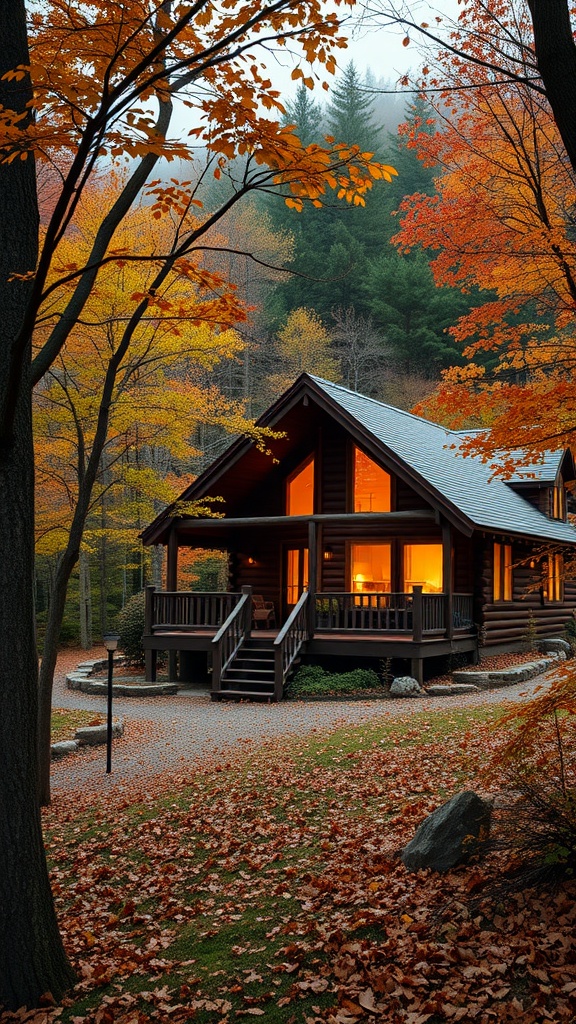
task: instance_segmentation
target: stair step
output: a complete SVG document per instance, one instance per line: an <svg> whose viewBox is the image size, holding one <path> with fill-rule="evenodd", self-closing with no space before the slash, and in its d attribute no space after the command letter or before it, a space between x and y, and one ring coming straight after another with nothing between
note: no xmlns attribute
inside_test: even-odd
<svg viewBox="0 0 576 1024"><path fill-rule="evenodd" d="M249 699L272 700L274 696L274 692L252 691L228 690L222 690L218 691L214 691L211 695L212 699L215 700L222 697L224 698L240 700Z"/></svg>
<svg viewBox="0 0 576 1024"><path fill-rule="evenodd" d="M222 680L222 684L228 689L235 689L242 690L250 688L264 688L270 690L274 690L274 679L239 678L232 678L226 677Z"/></svg>
<svg viewBox="0 0 576 1024"><path fill-rule="evenodd" d="M248 671L259 672L274 672L274 662L264 662L264 660L258 662L252 657L235 657L234 662L231 663L235 669L247 669Z"/></svg>
<svg viewBox="0 0 576 1024"><path fill-rule="evenodd" d="M226 679L229 675L247 674L249 678L251 672L255 676L261 676L274 678L274 670L266 668L258 669L260 668L250 668L241 666L235 662L229 667L228 667L223 675Z"/></svg>

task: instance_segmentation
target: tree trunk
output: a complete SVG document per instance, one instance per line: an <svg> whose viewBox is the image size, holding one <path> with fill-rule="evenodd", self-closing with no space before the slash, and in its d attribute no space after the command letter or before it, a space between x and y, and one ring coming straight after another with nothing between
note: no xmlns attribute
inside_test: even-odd
<svg viewBox="0 0 576 1024"><path fill-rule="evenodd" d="M80 633L81 645L84 650L89 650L92 646L92 606L91 589L90 566L88 553L81 549L79 559L79 599L80 621Z"/></svg>
<svg viewBox="0 0 576 1024"><path fill-rule="evenodd" d="M37 759L39 767L39 783L38 790L40 806L50 805L51 731L52 691L57 658L60 634L65 607L69 579L78 559L81 534L76 530L68 542L67 547L58 560L48 613L39 676L39 717Z"/></svg>
<svg viewBox="0 0 576 1024"><path fill-rule="evenodd" d="M576 48L572 32L568 0L528 0L533 23L535 46L538 67L553 114L573 169L576 170Z"/></svg>
<svg viewBox="0 0 576 1024"><path fill-rule="evenodd" d="M0 446L0 477L2 492L0 507L0 565L5 566L0 595L0 837L0 905L3 919L0 931L0 1003L9 1009L37 1005L43 993L50 992L57 1000L75 979L64 952L52 901L41 831L36 750L38 711L38 679L33 590L34 556L34 501L33 454L29 372L31 351L28 345L24 371L15 396L15 413ZM6 402L12 342L22 322L30 284L9 278L33 270L37 260L38 216L34 162L31 158L0 164L0 308L2 312L2 332L0 336L0 400ZM30 80L6 81L1 76L18 65L29 65L24 0L5 0L0 7L0 104L11 110L24 111L31 96Z"/></svg>

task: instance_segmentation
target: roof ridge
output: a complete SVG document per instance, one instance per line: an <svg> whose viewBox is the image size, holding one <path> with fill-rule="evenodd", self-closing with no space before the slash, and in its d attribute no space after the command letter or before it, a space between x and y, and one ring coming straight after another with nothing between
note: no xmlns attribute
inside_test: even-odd
<svg viewBox="0 0 576 1024"><path fill-rule="evenodd" d="M419 416L402 409L359 392L345 386L322 378L309 373L310 378L321 385L324 385L344 391L348 394L357 396L368 402L375 404L380 408L388 409L397 414L400 414L418 422L418 423L432 426L442 431L446 434L457 435L458 433L428 418Z"/></svg>

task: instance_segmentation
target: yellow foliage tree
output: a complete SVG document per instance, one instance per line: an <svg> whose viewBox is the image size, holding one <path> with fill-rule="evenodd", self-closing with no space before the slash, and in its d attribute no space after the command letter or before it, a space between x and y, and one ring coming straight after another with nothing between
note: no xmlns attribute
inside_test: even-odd
<svg viewBox="0 0 576 1024"><path fill-rule="evenodd" d="M279 332L277 338L277 347L278 359L282 367L282 372L271 374L269 382L274 395L278 395L290 385L300 373L307 372L337 382L341 379L339 360L330 352L332 339L319 317L314 311L301 307L291 312L284 326Z"/></svg>

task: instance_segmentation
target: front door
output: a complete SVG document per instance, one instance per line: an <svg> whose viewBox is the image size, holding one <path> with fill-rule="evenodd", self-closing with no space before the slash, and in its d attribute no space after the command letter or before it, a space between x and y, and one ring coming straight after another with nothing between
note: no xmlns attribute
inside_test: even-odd
<svg viewBox="0 0 576 1024"><path fill-rule="evenodd" d="M292 610L298 601L304 589L308 589L309 575L309 555L308 548L303 547L293 547L285 549L284 576L285 581L284 594L285 610L287 614Z"/></svg>

